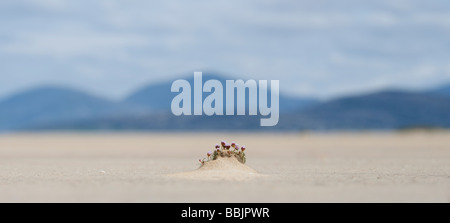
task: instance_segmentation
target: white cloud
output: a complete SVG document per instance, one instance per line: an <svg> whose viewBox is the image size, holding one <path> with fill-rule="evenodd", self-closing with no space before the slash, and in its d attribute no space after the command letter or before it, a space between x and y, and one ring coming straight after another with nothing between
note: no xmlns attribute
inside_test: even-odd
<svg viewBox="0 0 450 223"><path fill-rule="evenodd" d="M20 37L9 43L0 45L1 50L8 53L29 55L42 56L66 57L77 56L85 56L89 57L94 56L108 56L108 53L112 52L115 50L123 50L129 47L133 47L149 45L152 39L137 35L99 33L94 31L90 32L80 31L81 30L71 31L73 30L65 32L42 33L30 32L25 32L20 35Z"/></svg>
<svg viewBox="0 0 450 223"><path fill-rule="evenodd" d="M450 5L447 1L393 0L370 1L350 0L337 2L333 0L313 1L165 1L114 1L24 0L24 1L0 1L0 60L0 95L31 84L46 82L67 83L93 90L108 96L120 97L142 83L168 78L197 69L206 69L247 77L267 79L281 79L284 92L325 97L393 85L416 86L421 82L429 84L445 81L448 76L450 21Z"/></svg>

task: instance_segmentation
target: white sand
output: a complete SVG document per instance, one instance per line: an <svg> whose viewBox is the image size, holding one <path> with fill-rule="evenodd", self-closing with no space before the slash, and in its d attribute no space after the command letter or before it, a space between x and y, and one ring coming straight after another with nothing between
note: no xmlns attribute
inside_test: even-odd
<svg viewBox="0 0 450 223"><path fill-rule="evenodd" d="M409 133L311 134L232 134L228 133L186 134L25 134L0 135L0 202L450 202L450 132L413 132ZM216 163L214 167L197 170L199 161L220 139L231 140L247 146L247 168L235 168L229 163ZM254 170L264 177L249 177ZM222 174L233 177L221 178Z"/></svg>
<svg viewBox="0 0 450 223"><path fill-rule="evenodd" d="M185 172L171 174L165 175L171 178L177 178L195 180L201 180L205 181L214 180L239 181L252 179L258 177L265 176L260 174L259 174L253 169L246 165L241 163L234 157L218 157L218 159L205 162L204 165L193 171Z"/></svg>

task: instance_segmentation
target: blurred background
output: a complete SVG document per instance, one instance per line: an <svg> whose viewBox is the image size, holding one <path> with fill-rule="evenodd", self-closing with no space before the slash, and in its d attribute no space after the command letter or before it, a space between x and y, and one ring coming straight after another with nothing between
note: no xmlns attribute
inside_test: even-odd
<svg viewBox="0 0 450 223"><path fill-rule="evenodd" d="M281 1L130 1L2 0L0 6L0 132L24 131L95 130L265 130L273 131L332 130L385 130L419 128L450 128L450 5L448 1L393 0L363 1L359 0ZM171 81L181 78L192 81L194 71L203 71L204 79L249 79L280 80L280 123L271 128L258 126L260 117L249 116L231 117L220 116L176 117L170 111L170 104L174 95L170 91Z"/></svg>

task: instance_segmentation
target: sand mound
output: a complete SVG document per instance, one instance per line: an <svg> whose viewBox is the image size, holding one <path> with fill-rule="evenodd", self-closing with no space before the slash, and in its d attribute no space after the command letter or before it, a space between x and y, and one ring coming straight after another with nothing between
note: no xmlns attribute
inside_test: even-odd
<svg viewBox="0 0 450 223"><path fill-rule="evenodd" d="M188 172L177 173L167 175L170 177L189 179L198 180L245 180L263 175L257 173L255 170L240 162L238 160L236 157L232 156L233 157L218 157L218 159L209 161L204 163L201 167L196 170Z"/></svg>

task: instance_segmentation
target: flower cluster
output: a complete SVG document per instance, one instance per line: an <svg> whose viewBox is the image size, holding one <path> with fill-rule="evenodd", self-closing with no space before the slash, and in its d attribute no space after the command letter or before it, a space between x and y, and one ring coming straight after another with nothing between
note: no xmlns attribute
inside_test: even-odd
<svg viewBox="0 0 450 223"><path fill-rule="evenodd" d="M230 143L232 144L228 144L224 141L221 141L220 145L216 143L214 151L211 151L207 153L207 157L203 159L198 159L202 166L205 162L218 159L218 157L231 157L233 156L237 158L241 163L245 164L246 160L245 152L246 148L245 146L240 146L234 142Z"/></svg>

